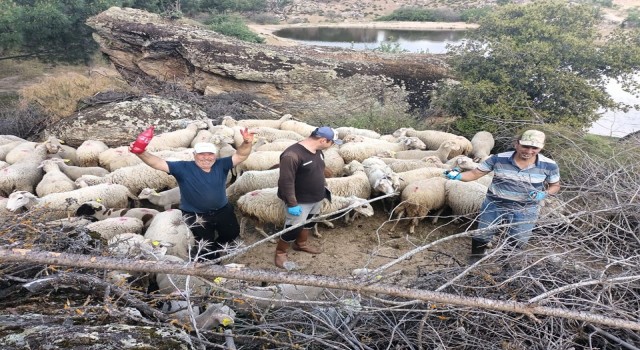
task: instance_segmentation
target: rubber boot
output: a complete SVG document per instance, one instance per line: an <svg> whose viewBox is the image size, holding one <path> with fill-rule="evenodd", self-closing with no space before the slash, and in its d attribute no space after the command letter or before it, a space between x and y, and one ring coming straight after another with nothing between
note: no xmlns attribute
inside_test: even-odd
<svg viewBox="0 0 640 350"><path fill-rule="evenodd" d="M290 244L290 243L285 241L281 239L279 239L277 244L274 261L276 266L284 269L284 264L287 260L287 252L289 248Z"/></svg>
<svg viewBox="0 0 640 350"><path fill-rule="evenodd" d="M311 230L306 228L302 229L302 230L293 244L293 249L297 251L303 251L312 254L320 254L321 250L313 247L308 244L308 240L309 234Z"/></svg>
<svg viewBox="0 0 640 350"><path fill-rule="evenodd" d="M482 259L485 253L486 249L486 243L482 242L481 241L476 239L472 239L471 255L469 257L469 262L468 260L469 265L473 265L481 259Z"/></svg>

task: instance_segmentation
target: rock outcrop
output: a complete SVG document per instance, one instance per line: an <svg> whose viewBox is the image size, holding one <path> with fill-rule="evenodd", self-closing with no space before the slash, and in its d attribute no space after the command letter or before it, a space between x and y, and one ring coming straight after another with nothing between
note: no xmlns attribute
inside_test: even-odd
<svg viewBox="0 0 640 350"><path fill-rule="evenodd" d="M76 147L86 140L97 140L105 142L109 147L115 147L127 145L135 139L138 133L144 130L150 125L155 125L157 133L171 131L185 127L188 121L195 120L207 120L207 114L194 106L186 103L153 97L147 97L136 100L130 101L115 102L82 110L71 117L64 119L46 129L50 133L65 141L69 146Z"/></svg>
<svg viewBox="0 0 640 350"><path fill-rule="evenodd" d="M447 68L437 55L423 54L387 54L309 46L283 47L248 43L181 21L169 21L157 15L134 9L113 7L87 20L87 24L95 30L94 39L99 43L101 51L108 56L123 76L130 81L151 77L160 81L175 83L189 90L209 94L242 91L268 98L276 109L302 117L320 117L328 115L346 115L370 111L373 107L397 110L422 107L428 104L428 92L433 89L435 83L446 76Z"/></svg>

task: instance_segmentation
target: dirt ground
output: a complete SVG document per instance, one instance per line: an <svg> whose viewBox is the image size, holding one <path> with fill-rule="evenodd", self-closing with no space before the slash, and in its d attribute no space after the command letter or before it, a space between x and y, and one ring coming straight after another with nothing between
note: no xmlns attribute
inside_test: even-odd
<svg viewBox="0 0 640 350"><path fill-rule="evenodd" d="M459 224L449 223L449 219L440 219L435 225L428 219L423 220L412 235L408 235L408 221L400 221L393 233L389 231L393 224L381 203L373 202L375 214L372 218L360 218L350 225L345 224L342 217L332 221L336 228L328 228L320 223L319 231L323 238L311 237L311 244L322 249L323 253L316 255L289 250L289 260L295 262L297 266L296 272L308 274L342 277L350 276L354 269L363 268L374 269L393 261L412 250L439 239L465 230L468 222ZM387 273L395 272L394 279L406 282L418 276L421 271L447 266L455 266L466 261L466 256L469 249L468 238L450 240L439 244L433 249L420 252L403 261L399 262L387 271ZM233 261L244 264L253 269L277 269L274 265L275 243L265 243ZM264 238L253 227L250 223L242 238L247 245ZM271 235L277 230L273 227L268 230Z"/></svg>

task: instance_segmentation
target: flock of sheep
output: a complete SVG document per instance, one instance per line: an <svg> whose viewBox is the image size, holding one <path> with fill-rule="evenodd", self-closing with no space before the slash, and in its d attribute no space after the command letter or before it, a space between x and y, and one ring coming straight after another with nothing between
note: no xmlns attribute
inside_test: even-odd
<svg viewBox="0 0 640 350"><path fill-rule="evenodd" d="M188 260L195 243L180 211L175 209L181 197L175 179L142 163L137 156L128 152L128 145L112 148L97 140L87 140L76 148L65 145L53 135L43 142L32 142L10 135L0 135L0 214L5 218L20 210L38 211L48 220L66 220L68 225L83 225L106 240L111 254L116 256L178 261ZM488 157L494 145L493 136L487 132L479 132L471 140L446 132L402 128L390 135L382 135L370 130L339 126L335 131L344 142L325 151L327 183L332 193L332 202L325 201L322 214L348 208L354 213L345 220L350 223L357 216L371 216L375 213L367 199L383 194L401 193L393 210L397 218L411 218L409 232L413 233L420 219L432 211L440 211L448 207L457 215L473 215L478 211L486 193L490 175L470 183L444 179L443 170L455 167L465 170L475 168L479 161ZM276 120L235 120L227 116L219 126L207 121L191 121L184 128L154 136L147 150L167 160L193 160L193 144L200 142L211 142L218 147L220 157L230 156L242 141L240 130L247 127L257 136L251 155L230 174L227 190L228 198L240 212L243 232L248 220L253 220L258 231L267 236L263 228L265 224L283 225L284 219L284 203L276 197L279 155L286 147L309 136L316 127L286 115ZM184 277L157 274L155 278L161 292L171 293L184 289ZM191 290L205 288L210 282L190 277ZM128 276L126 272L114 271L109 275L116 279ZM149 201L148 208L138 208L141 200Z"/></svg>

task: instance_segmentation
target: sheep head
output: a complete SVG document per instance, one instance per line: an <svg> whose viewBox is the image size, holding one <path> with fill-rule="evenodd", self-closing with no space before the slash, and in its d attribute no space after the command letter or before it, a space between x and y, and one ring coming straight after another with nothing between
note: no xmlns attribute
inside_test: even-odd
<svg viewBox="0 0 640 350"><path fill-rule="evenodd" d="M374 211L370 203L368 203L366 199L361 198L353 196L348 197L349 203L348 207L353 209L357 213L361 215L366 217L370 217L374 215Z"/></svg>
<svg viewBox="0 0 640 350"><path fill-rule="evenodd" d="M10 194L7 201L6 206L7 209L12 212L24 207L28 208L30 206L37 200L37 197L31 193L26 191L17 191Z"/></svg>

